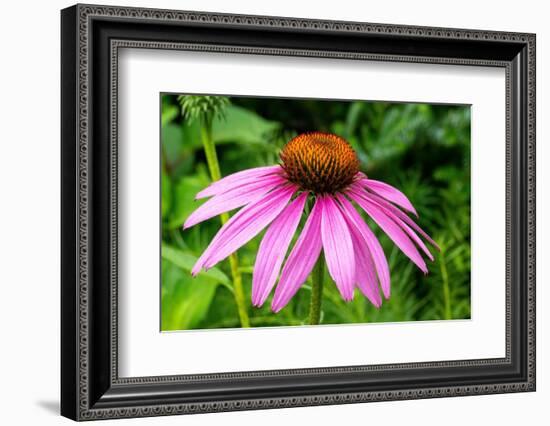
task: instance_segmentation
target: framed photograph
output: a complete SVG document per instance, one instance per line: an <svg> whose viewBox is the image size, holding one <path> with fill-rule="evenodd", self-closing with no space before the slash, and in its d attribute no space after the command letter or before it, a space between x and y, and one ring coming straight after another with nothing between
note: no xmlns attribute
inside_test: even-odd
<svg viewBox="0 0 550 426"><path fill-rule="evenodd" d="M62 344L61 413L68 418L84 420L486 394L535 390L535 35L502 32L115 7L77 5L61 11L62 85L62 279L61 288Z"/></svg>

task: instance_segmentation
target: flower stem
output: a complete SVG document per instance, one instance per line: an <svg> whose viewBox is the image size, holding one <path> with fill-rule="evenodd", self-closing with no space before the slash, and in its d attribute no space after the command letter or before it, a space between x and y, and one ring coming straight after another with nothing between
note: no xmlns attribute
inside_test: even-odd
<svg viewBox="0 0 550 426"><path fill-rule="evenodd" d="M444 311L444 319L447 320L452 319L451 306L451 301L449 279L448 274L445 257L445 252L444 247L445 246L441 245L440 258L440 267L443 284L443 289Z"/></svg>
<svg viewBox="0 0 550 426"><path fill-rule="evenodd" d="M310 304L309 321L309 325L317 325L320 323L321 311L322 296L324 275L324 267L325 265L324 256L321 254L318 259L312 273L312 287Z"/></svg>
<svg viewBox="0 0 550 426"><path fill-rule="evenodd" d="M232 278L234 291L234 296L239 316L241 327L246 328L250 327L250 322L245 303L245 299L242 281L242 276L239 269L239 263L237 254L233 253L229 257ZM215 146L212 136L212 126L211 121L206 121L201 127L201 136L208 167L213 182L221 179L221 174ZM229 220L229 215L225 213L220 216L222 226Z"/></svg>

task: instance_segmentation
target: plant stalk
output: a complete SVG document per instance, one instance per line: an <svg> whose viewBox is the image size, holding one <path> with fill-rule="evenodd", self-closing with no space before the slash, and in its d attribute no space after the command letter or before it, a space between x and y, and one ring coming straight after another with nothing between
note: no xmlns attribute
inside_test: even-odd
<svg viewBox="0 0 550 426"><path fill-rule="evenodd" d="M238 311L241 327L246 328L250 327L250 322L245 302L245 298L242 281L242 276L239 269L239 263L237 254L233 253L229 257L230 266L233 283L234 293L234 297ZM212 181L216 181L221 179L221 174L215 146L212 136L212 125L211 121L206 121L201 128L201 136L208 167ZM226 212L219 216L223 226L229 220L229 216Z"/></svg>
<svg viewBox="0 0 550 426"><path fill-rule="evenodd" d="M310 305L309 320L309 325L317 325L320 323L322 298L324 275L324 271L325 263L323 254L320 254L312 273L312 285Z"/></svg>
<svg viewBox="0 0 550 426"><path fill-rule="evenodd" d="M449 281L448 273L446 265L445 254L444 248L441 246L440 257L440 268L442 277L443 287L444 311L444 319L448 320L452 319L451 306L450 286Z"/></svg>

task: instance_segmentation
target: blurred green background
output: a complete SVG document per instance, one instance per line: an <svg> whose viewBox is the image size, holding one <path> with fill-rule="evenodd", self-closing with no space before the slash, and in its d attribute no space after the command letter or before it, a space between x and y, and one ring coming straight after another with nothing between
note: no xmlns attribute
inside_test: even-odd
<svg viewBox="0 0 550 426"><path fill-rule="evenodd" d="M323 294L321 324L470 319L470 106L450 105L406 104L379 102L230 97L223 118L214 118L211 127L223 176L246 168L276 164L281 147L294 136L305 131L324 131L336 133L349 141L358 154L362 169L369 177L394 185L407 195L419 213L419 224L441 247L440 253L430 247L436 259L433 263L428 261L429 273L426 277L404 256L370 219L366 219L381 241L390 266L392 295L378 310L357 290L353 301L345 304L326 272ZM201 140L201 120L190 120L182 111L177 95L163 94L161 98L162 188L162 255L161 330L173 330L241 327L235 302L228 260L192 279L190 269L221 225L218 216L182 232L182 225L187 217L199 204L194 198L195 194L209 184L210 180ZM262 308L252 308L250 300L252 270L262 233L238 251L248 313L252 326L293 326L307 323L311 287L307 282L288 305L277 315L270 311L271 296Z"/></svg>

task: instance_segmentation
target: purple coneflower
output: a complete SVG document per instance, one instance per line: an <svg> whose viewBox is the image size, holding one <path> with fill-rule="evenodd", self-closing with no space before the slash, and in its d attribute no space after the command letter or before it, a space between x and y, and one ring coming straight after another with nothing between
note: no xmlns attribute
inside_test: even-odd
<svg viewBox="0 0 550 426"><path fill-rule="evenodd" d="M212 197L189 216L184 225L184 229L220 214L244 206L220 229L196 263L192 271L193 276L213 266L227 257L268 227L260 244L253 271L252 302L255 307L263 305L279 278L271 306L274 312L280 311L304 284L323 250L328 271L345 301L353 300L355 286L377 307L381 306L380 286L386 299L390 297L390 275L387 260L378 240L351 202L355 203L371 217L408 258L426 274L428 270L419 249L432 261L433 257L418 234L437 248L435 243L404 211L418 215L405 194L390 185L369 178L359 170L359 162L353 149L343 138L329 133L313 132L299 135L288 142L281 152L281 165L254 168L235 173L215 182L197 194L196 199ZM302 230L285 263L285 257L309 198L313 203Z"/></svg>

